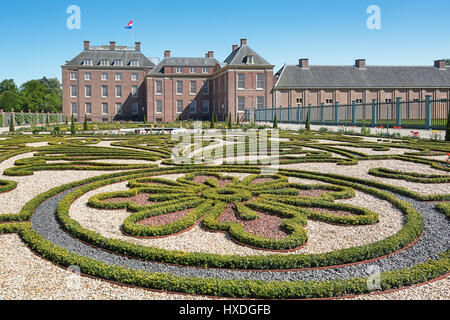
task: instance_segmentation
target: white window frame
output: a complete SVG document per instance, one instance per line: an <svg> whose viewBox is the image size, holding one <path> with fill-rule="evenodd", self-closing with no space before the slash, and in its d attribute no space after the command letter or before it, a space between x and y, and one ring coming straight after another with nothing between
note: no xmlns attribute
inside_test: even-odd
<svg viewBox="0 0 450 320"><path fill-rule="evenodd" d="M104 115L109 113L109 107L108 103L102 103L102 114ZM106 113L104 107L106 106Z"/></svg>
<svg viewBox="0 0 450 320"><path fill-rule="evenodd" d="M134 84L131 88L132 97L134 98L138 98L139 96L139 87L135 85Z"/></svg>
<svg viewBox="0 0 450 320"><path fill-rule="evenodd" d="M178 114L182 114L184 110L184 101L182 100L177 100L176 103L176 113ZM179 111L179 107L181 103L181 111Z"/></svg>
<svg viewBox="0 0 450 320"><path fill-rule="evenodd" d="M122 107L123 107L122 103L116 103L115 106L116 110L115 108L116 114L121 115L122 113Z"/></svg>
<svg viewBox="0 0 450 320"><path fill-rule="evenodd" d="M138 115L139 113L139 104L137 103L132 103L132 114L134 115Z"/></svg>
<svg viewBox="0 0 450 320"><path fill-rule="evenodd" d="M256 76L256 89L259 90L265 90L265 75L262 73L257 73ZM258 77L262 77L261 81L260 79L259 81ZM259 85L262 81L262 86L259 86Z"/></svg>
<svg viewBox="0 0 450 320"><path fill-rule="evenodd" d="M86 85L85 88L85 97L88 98L92 98L92 86L90 85ZM89 90L89 96L88 93L88 88Z"/></svg>
<svg viewBox="0 0 450 320"><path fill-rule="evenodd" d="M181 67L176 67L176 73L183 73L183 68Z"/></svg>
<svg viewBox="0 0 450 320"><path fill-rule="evenodd" d="M139 60L131 60L130 62L130 66L136 67L139 66Z"/></svg>
<svg viewBox="0 0 450 320"><path fill-rule="evenodd" d="M122 79L122 73L116 73L115 76L115 81L122 81L123 77Z"/></svg>
<svg viewBox="0 0 450 320"><path fill-rule="evenodd" d="M265 101L265 97L261 96L260 96L256 97L257 110L258 109L264 109ZM262 103L260 103L260 102L262 98Z"/></svg>
<svg viewBox="0 0 450 320"><path fill-rule="evenodd" d="M83 63L83 65L88 66L92 66L93 64L93 63L92 59L85 59Z"/></svg>
<svg viewBox="0 0 450 320"><path fill-rule="evenodd" d="M205 81L203 84L203 86L202 91L203 95L209 95L209 81Z"/></svg>
<svg viewBox="0 0 450 320"><path fill-rule="evenodd" d="M209 73L209 67L203 67L202 70L203 73L205 74Z"/></svg>
<svg viewBox="0 0 450 320"><path fill-rule="evenodd" d="M139 76L138 73L132 73L131 77L132 81L138 81L139 80Z"/></svg>
<svg viewBox="0 0 450 320"><path fill-rule="evenodd" d="M115 94L116 98L122 98L122 86L120 85L116 85L115 88ZM118 94L119 93L121 94Z"/></svg>
<svg viewBox="0 0 450 320"><path fill-rule="evenodd" d="M71 110L72 114L76 114L74 115L78 114L78 103L74 102L72 102L71 105ZM74 110L74 106L75 108L75 113Z"/></svg>
<svg viewBox="0 0 450 320"><path fill-rule="evenodd" d="M108 73L102 73L101 78L102 81L108 81Z"/></svg>
<svg viewBox="0 0 450 320"><path fill-rule="evenodd" d="M92 103L88 102L86 103L85 104L85 112L87 115L91 115L92 113ZM88 105L90 109L88 112L88 107Z"/></svg>
<svg viewBox="0 0 450 320"><path fill-rule="evenodd" d="M202 110L203 114L209 114L210 105L210 101L208 100L203 100L202 103Z"/></svg>
<svg viewBox="0 0 450 320"><path fill-rule="evenodd" d="M197 67L190 67L190 73L193 74L197 73Z"/></svg>
<svg viewBox="0 0 450 320"><path fill-rule="evenodd" d="M101 59L100 62L100 66L108 66L109 65L109 61L106 59Z"/></svg>
<svg viewBox="0 0 450 320"><path fill-rule="evenodd" d="M197 81L190 81L190 95L196 95L197 93Z"/></svg>
<svg viewBox="0 0 450 320"><path fill-rule="evenodd" d="M237 78L237 89L239 90L243 90L247 89L245 87L246 74L242 73L238 73ZM240 82L241 84L242 80L240 80L240 77L243 76L243 83L243 87L240 87Z"/></svg>
<svg viewBox="0 0 450 320"><path fill-rule="evenodd" d="M70 80L72 81L76 81L78 77L77 78L77 73L75 72L70 72Z"/></svg>
<svg viewBox="0 0 450 320"><path fill-rule="evenodd" d="M155 80L155 95L162 95L163 87L162 81L161 80L157 80L156 82Z"/></svg>
<svg viewBox="0 0 450 320"><path fill-rule="evenodd" d="M189 108L190 114L197 114L197 101L194 100L190 102Z"/></svg>
<svg viewBox="0 0 450 320"><path fill-rule="evenodd" d="M155 103L155 114L158 114L159 115L163 113L162 110L163 112L163 104L162 100L156 100ZM160 111L158 111L158 107L160 104Z"/></svg>
<svg viewBox="0 0 450 320"><path fill-rule="evenodd" d="M237 105L237 112L240 113L245 113L245 108L246 104L245 97L238 97L237 100L238 98ZM240 102L242 98L244 102L244 106L243 110L240 110L240 104L241 106Z"/></svg>
<svg viewBox="0 0 450 320"><path fill-rule="evenodd" d="M108 90L108 86L106 85L102 85L101 90L102 98L107 98L109 93ZM106 89L106 91L105 91L104 89ZM106 94L104 93L106 92Z"/></svg>
<svg viewBox="0 0 450 320"><path fill-rule="evenodd" d="M91 81L92 79L92 73L88 72L86 73L85 74L85 81Z"/></svg>
<svg viewBox="0 0 450 320"><path fill-rule="evenodd" d="M71 85L70 88L70 97L74 98L77 97L78 97L78 86L76 85ZM75 90L75 95L73 94L74 92Z"/></svg>
<svg viewBox="0 0 450 320"><path fill-rule="evenodd" d="M176 94L179 95L183 95L183 81L176 81ZM179 87L179 84L181 84L181 87ZM179 92L179 89L181 89L181 92Z"/></svg>
<svg viewBox="0 0 450 320"><path fill-rule="evenodd" d="M123 60L117 59L115 60L114 61L114 66L123 66Z"/></svg>

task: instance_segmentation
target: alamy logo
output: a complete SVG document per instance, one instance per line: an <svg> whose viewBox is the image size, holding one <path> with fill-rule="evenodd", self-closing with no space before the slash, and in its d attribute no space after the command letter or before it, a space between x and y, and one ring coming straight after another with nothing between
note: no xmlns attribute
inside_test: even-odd
<svg viewBox="0 0 450 320"><path fill-rule="evenodd" d="M66 24L67 28L70 30L77 30L81 29L81 10L79 6L75 5L71 5L67 8L66 13L70 15L67 19Z"/></svg>
<svg viewBox="0 0 450 320"><path fill-rule="evenodd" d="M379 6L375 5L372 5L367 8L367 14L371 15L367 18L367 28L370 30L381 30L381 10Z"/></svg>

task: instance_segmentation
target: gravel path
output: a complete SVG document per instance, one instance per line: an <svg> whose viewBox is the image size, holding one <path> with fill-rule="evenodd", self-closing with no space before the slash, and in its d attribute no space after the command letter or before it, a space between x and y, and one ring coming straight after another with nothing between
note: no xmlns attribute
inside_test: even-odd
<svg viewBox="0 0 450 320"><path fill-rule="evenodd" d="M377 265L381 271L395 270L415 265L426 261L430 258L438 258L438 254L450 249L450 241L448 234L450 223L446 217L434 209L434 203L422 203L412 200L408 200L424 216L425 228L424 236L413 246L395 255L380 260L374 263L349 266L331 269L317 270L256 272L239 270L200 269L196 268L173 266L159 263L139 260L107 252L87 245L78 240L71 237L61 229L54 214L58 203L72 190L70 190L51 198L38 207L32 218L32 227L45 238L57 245L65 248L72 252L110 264L128 267L137 270L145 270L151 272L157 272L170 273L182 276L192 276L210 278L233 279L251 279L269 281L280 281L342 279L347 279L359 276L368 276L368 266Z"/></svg>

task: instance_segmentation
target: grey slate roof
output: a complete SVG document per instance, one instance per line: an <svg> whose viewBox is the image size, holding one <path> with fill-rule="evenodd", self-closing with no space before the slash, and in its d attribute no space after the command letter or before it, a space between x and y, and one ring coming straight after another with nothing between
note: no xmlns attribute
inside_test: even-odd
<svg viewBox="0 0 450 320"><path fill-rule="evenodd" d="M258 54L252 49L246 45L243 45L233 52L225 59L224 63L225 63L232 66L247 65L246 62L246 57L249 56L253 56L254 58L254 65L263 66L272 66L270 63Z"/></svg>
<svg viewBox="0 0 450 320"><path fill-rule="evenodd" d="M276 85L277 88L433 88L437 87L442 88L450 88L450 68L448 67L444 70L440 70L433 67L413 66L369 66L365 69L361 69L351 66L312 66L308 69L302 69L298 66L291 65L287 65L281 71L280 77Z"/></svg>
<svg viewBox="0 0 450 320"><path fill-rule="evenodd" d="M129 66L131 60L139 60L139 67L153 67L156 65L150 61L145 55L140 52L132 51L118 50L114 51L106 50L90 50L88 51L84 51L77 56L66 64L65 66L81 66L85 59L93 59L93 66L100 66L100 60L105 59L109 60L109 66L101 66L105 68L112 67L112 63L117 59L121 59L123 62L123 67Z"/></svg>
<svg viewBox="0 0 450 320"><path fill-rule="evenodd" d="M166 58L159 63L149 74L157 74L162 73L165 66L182 67L213 67L219 63L215 58L209 58L187 57L169 57L171 58Z"/></svg>

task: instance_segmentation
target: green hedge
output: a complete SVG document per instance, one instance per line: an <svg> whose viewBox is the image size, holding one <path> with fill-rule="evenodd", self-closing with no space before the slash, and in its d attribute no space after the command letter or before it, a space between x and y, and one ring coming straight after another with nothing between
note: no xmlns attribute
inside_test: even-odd
<svg viewBox="0 0 450 320"><path fill-rule="evenodd" d="M436 209L444 214L449 218L450 218L450 203L437 203L435 207L436 207Z"/></svg>
<svg viewBox="0 0 450 320"><path fill-rule="evenodd" d="M4 193L15 189L17 187L17 183L13 181L1 180L0 181L0 193Z"/></svg>
<svg viewBox="0 0 450 320"><path fill-rule="evenodd" d="M446 175L425 174L413 172L408 172L383 168L375 168L369 170L369 174L373 176L391 179L405 180L406 181L420 183L427 183L431 184L436 183L450 183L450 176Z"/></svg>

